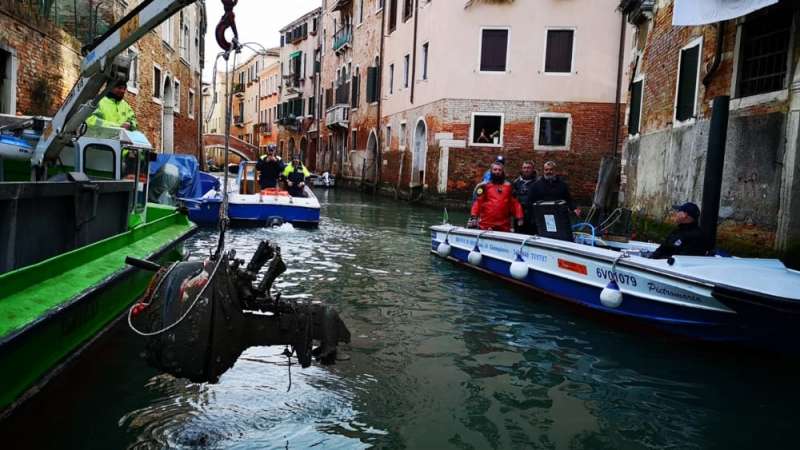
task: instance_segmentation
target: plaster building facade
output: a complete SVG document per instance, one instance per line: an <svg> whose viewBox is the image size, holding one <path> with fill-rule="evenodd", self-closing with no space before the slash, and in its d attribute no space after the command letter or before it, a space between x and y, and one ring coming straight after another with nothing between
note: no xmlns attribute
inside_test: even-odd
<svg viewBox="0 0 800 450"><path fill-rule="evenodd" d="M280 62L277 58L274 62L264 67L259 76L260 88L259 137L259 141L257 144L262 152L268 150L271 146L276 148L279 141L279 134L278 127L274 124L277 113L277 107L280 101L280 88L281 84L280 69L281 67ZM277 53L279 56L279 49Z"/></svg>
<svg viewBox="0 0 800 450"><path fill-rule="evenodd" d="M278 147L279 153L287 159L296 153L300 154L306 163L312 163L307 158L316 154L308 150L317 147L319 128L319 115L317 98L320 78L318 61L320 56L318 52L320 24L322 9L317 8L294 21L280 30L281 89L280 94L280 103L277 107L276 122L279 134Z"/></svg>
<svg viewBox="0 0 800 450"><path fill-rule="evenodd" d="M383 15L382 0L325 0L323 4L323 32L321 45L322 67L322 111L323 125L321 146L317 162L319 170L330 171L348 179L372 185L376 183L380 176L379 143L380 139L379 78L381 34Z"/></svg>
<svg viewBox="0 0 800 450"><path fill-rule="evenodd" d="M788 0L738 18L704 26L673 26L673 0L636 0L623 2L629 21L637 27L632 48L635 56L629 79L628 135L623 152L622 196L624 204L654 219L665 218L671 205L689 200L701 204L712 101L717 96L731 96L722 188L719 231L720 241L734 250L741 246L785 251L800 246L800 103L800 44L798 29L799 4Z"/></svg>
<svg viewBox="0 0 800 450"><path fill-rule="evenodd" d="M2 69L0 89L0 113L54 115L79 76L80 48L105 30L97 26L88 27L88 5L77 1L78 9L69 9L65 2L50 2L46 6L3 0L0 4L0 65ZM127 100L136 113L140 128L159 151L197 154L201 83L200 76L201 8L193 3L146 35L127 51L133 61L129 75ZM98 5L98 15L106 26L113 24L138 5L139 1L111 1Z"/></svg>
<svg viewBox="0 0 800 450"><path fill-rule="evenodd" d="M409 191L413 195L439 195L465 200L497 154L507 157L507 173L516 177L523 160L533 160L539 169L546 160L555 160L578 198L587 200L594 189L601 157L615 153L619 139L620 121L624 108L616 101L617 91L625 78L620 76L620 65L627 67L630 56L629 46L623 45L622 36L628 30L618 9L618 0L543 0L535 2L459 2L418 0L385 0L382 10L385 36L380 71L381 144L377 152L382 187ZM361 53L358 41L354 41L355 53Z"/></svg>

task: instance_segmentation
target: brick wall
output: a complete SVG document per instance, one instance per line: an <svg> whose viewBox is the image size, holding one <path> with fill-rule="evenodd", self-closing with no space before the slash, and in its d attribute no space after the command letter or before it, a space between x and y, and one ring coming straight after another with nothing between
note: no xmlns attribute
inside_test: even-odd
<svg viewBox="0 0 800 450"><path fill-rule="evenodd" d="M506 169L508 176L518 176L523 160L533 160L539 173L544 162L551 160L558 164L559 171L570 183L574 196L587 204L593 194L601 158L612 150L614 105L597 103L555 103L539 102L447 99L384 118L384 125L392 126L391 150L384 154L382 181L396 185L399 174L403 189L410 183L414 130L420 117L424 118L427 128L427 149L425 183L427 191L435 191L438 182L440 152L434 137L438 133L452 133L453 139L467 142L467 148L450 148L448 162L447 196L467 198L497 155L503 155L507 159ZM536 122L537 114L546 112L569 113L572 119L571 142L569 150L549 151L534 150L534 139L537 135ZM471 116L473 112L501 112L505 115L502 148L469 146ZM406 151L401 152L399 134L402 120L407 124ZM400 175L401 154L403 159L403 171Z"/></svg>
<svg viewBox="0 0 800 450"><path fill-rule="evenodd" d="M0 46L15 50L17 59L17 114L36 114L52 116L58 110L79 76L81 58L79 53L80 43L65 32L47 21L27 13L23 8L9 7L5 2L0 4ZM155 32L150 32L135 45L139 51L139 93L129 92L126 98L136 113L140 128L156 148L161 148L161 134L162 106L153 100L153 64L157 63L170 78L177 77L181 83L181 107L174 120L174 148L176 152L196 154L199 106L201 100L200 75L179 58L178 51L166 47ZM193 114L191 118L188 109L188 88L195 91Z"/></svg>

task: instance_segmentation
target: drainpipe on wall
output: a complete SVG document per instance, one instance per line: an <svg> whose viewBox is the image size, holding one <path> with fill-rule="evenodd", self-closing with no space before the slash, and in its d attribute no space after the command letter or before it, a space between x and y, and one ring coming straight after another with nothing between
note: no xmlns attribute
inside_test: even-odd
<svg viewBox="0 0 800 450"><path fill-rule="evenodd" d="M207 13L204 0L199 0L200 11L199 38L199 61L200 73L199 100L199 114L197 120L198 137L197 138L197 157L203 171L207 170L204 148L204 142L203 138L204 132L204 124L205 118L203 104L203 87L202 76L205 65L205 34L207 30ZM195 101L197 101L197 94L195 94ZM215 91L216 86L212 87Z"/></svg>
<svg viewBox="0 0 800 450"><path fill-rule="evenodd" d="M620 126L621 102L621 95L623 72L624 57L627 22L627 14L623 9L621 12L620 39L619 43L618 64L615 100L615 115L613 123L613 139L611 156L616 158L619 148Z"/></svg>
<svg viewBox="0 0 800 450"><path fill-rule="evenodd" d="M375 192L382 179L382 137L383 133L381 128L382 122L382 85L383 67L385 66L384 59L385 31L385 18L386 4L381 11L381 37L379 55L379 66L376 83L378 92L377 119L377 155L376 180L374 190Z"/></svg>
<svg viewBox="0 0 800 450"><path fill-rule="evenodd" d="M410 102L413 106L414 102L415 86L416 68L417 50L418 28L419 6L419 0L415 0L414 23L413 39L412 54L412 64L410 80L411 85L410 96Z"/></svg>

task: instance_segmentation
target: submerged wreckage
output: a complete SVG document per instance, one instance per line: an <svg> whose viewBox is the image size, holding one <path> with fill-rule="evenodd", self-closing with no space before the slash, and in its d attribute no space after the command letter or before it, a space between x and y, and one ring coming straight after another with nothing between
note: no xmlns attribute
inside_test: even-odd
<svg viewBox="0 0 800 450"><path fill-rule="evenodd" d="M143 299L131 308L128 319L132 330L147 338L147 357L150 364L161 371L196 382L216 382L223 373L230 368L245 349L252 346L284 345L292 347L283 353L289 356L295 355L302 367L309 367L313 357L325 365L336 362L338 342L350 343L350 333L336 311L317 302L282 300L280 293L271 295L272 284L286 269L278 246L262 241L249 263L236 258L235 249L204 261L174 263L166 268L150 262L129 258L128 263L144 269L157 271ZM259 280L259 273L266 264L268 268Z"/></svg>

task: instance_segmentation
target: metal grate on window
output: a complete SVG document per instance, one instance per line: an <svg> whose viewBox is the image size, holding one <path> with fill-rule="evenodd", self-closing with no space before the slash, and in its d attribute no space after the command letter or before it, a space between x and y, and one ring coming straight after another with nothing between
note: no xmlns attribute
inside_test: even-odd
<svg viewBox="0 0 800 450"><path fill-rule="evenodd" d="M742 33L741 67L739 89L739 95L743 97L784 89L786 85L788 66L788 55L793 15L784 8L769 8L764 15L755 15L744 23Z"/></svg>

